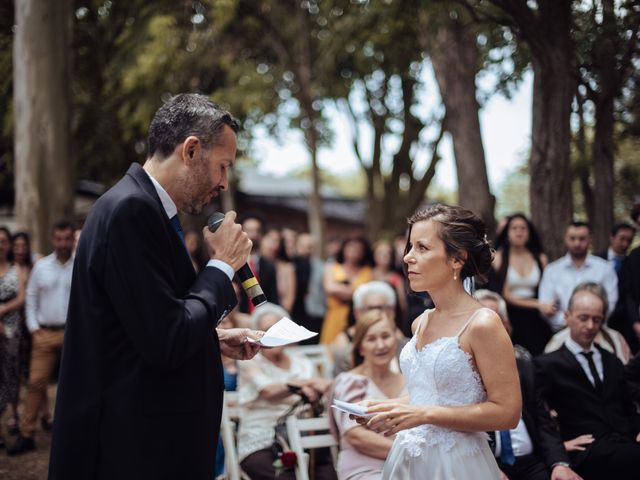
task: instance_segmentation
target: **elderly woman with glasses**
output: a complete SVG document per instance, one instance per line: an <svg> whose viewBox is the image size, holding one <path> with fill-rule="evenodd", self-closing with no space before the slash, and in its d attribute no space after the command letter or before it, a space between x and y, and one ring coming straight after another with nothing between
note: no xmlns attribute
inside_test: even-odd
<svg viewBox="0 0 640 480"><path fill-rule="evenodd" d="M334 360L334 377L340 373L353 368L351 351L355 330L355 324L361 316L370 311L380 310L388 315L392 322L396 325L396 310L397 298L395 290L389 283L382 281L372 281L359 286L353 293L353 318L345 330L339 334L331 345L331 350ZM398 355L408 340L400 329L396 328L395 333L398 343ZM395 360L392 368L397 369L397 362Z"/></svg>

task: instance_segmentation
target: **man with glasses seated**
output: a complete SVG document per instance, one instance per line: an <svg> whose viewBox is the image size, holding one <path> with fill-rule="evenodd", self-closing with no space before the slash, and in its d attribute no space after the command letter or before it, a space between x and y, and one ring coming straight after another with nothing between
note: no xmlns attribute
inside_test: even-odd
<svg viewBox="0 0 640 480"><path fill-rule="evenodd" d="M399 321L396 317L397 296L395 290L389 283L382 281L372 281L359 286L354 292L352 299L352 311L349 317L347 328L339 334L330 346L334 361L333 377L352 368L351 355L353 337L355 330L355 324L362 315L370 311L377 310L384 311L397 326ZM398 345L397 349L398 355L408 340L399 328L396 328L396 335L398 339ZM394 372L399 371L397 359L393 360L391 367Z"/></svg>

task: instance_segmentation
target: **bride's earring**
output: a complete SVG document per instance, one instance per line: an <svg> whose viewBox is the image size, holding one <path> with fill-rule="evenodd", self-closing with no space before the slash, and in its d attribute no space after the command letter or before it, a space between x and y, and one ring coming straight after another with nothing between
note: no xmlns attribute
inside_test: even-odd
<svg viewBox="0 0 640 480"><path fill-rule="evenodd" d="M458 270L454 269L454 273L453 278L455 282L457 279L457 271Z"/></svg>

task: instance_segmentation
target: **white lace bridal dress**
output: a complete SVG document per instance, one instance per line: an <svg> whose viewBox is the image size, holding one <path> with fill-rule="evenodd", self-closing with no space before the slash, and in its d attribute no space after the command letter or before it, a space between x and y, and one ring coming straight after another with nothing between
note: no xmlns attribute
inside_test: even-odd
<svg viewBox="0 0 640 480"><path fill-rule="evenodd" d="M485 432L462 432L431 425L422 425L398 433L385 463L382 479L467 480L491 480L501 478L495 458L490 450ZM480 403L486 400L486 392L480 376L472 367L470 355L459 347L459 337L473 319L474 314L456 336L440 338L417 351L415 334L403 349L400 356L401 369L406 379L411 404L421 405L459 406Z"/></svg>

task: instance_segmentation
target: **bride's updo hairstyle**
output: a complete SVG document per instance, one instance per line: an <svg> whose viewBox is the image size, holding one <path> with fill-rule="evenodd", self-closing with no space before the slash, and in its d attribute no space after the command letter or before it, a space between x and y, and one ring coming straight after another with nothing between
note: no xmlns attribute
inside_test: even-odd
<svg viewBox="0 0 640 480"><path fill-rule="evenodd" d="M410 249L409 241L413 224L421 222L431 220L437 223L439 232L439 238L443 241L447 255L463 261L464 265L460 273L460 279L477 276L480 280L484 280L491 267L494 255L494 251L487 239L485 224L481 218L471 211L458 206L452 206L441 204L437 204L419 211L408 219L409 228L407 245L405 249L405 256Z"/></svg>

